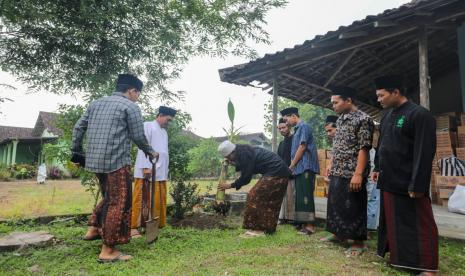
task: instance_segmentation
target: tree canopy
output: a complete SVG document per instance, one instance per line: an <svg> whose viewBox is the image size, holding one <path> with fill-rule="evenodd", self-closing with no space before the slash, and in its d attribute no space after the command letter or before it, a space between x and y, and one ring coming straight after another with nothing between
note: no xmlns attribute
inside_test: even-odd
<svg viewBox="0 0 465 276"><path fill-rule="evenodd" d="M286 0L149 0L86 0L80 1L62 0L58 1L0 0L0 65L2 70L13 74L16 78L29 84L31 88L42 89L55 93L66 93L71 94L79 92L92 99L112 91L117 74L124 72L134 73L145 78L147 95L155 93L167 100L175 100L177 95L166 88L166 81L178 77L183 67L190 57L198 55L223 56L230 54L252 57L256 55L255 51L250 47L250 43L269 43L269 34L263 29L266 24L265 17L269 10L285 5Z"/></svg>
<svg viewBox="0 0 465 276"><path fill-rule="evenodd" d="M198 177L217 177L221 168L221 163L222 159L218 151L218 147L219 143L212 138L208 138L201 141L197 147L190 149L188 153L190 158L189 166L188 167L193 176Z"/></svg>
<svg viewBox="0 0 465 276"><path fill-rule="evenodd" d="M278 102L279 111L288 107L297 107L299 110L299 114L302 120L310 124L313 131L313 135L316 142L317 148L327 148L330 146L329 142L326 137L325 129L324 128L325 120L328 115L334 115L333 111L315 105L299 103L285 98L279 97ZM265 129L268 135L271 135L272 131L272 101L269 101L265 107L267 112L265 114ZM282 138L281 136L278 132L278 136L279 142Z"/></svg>

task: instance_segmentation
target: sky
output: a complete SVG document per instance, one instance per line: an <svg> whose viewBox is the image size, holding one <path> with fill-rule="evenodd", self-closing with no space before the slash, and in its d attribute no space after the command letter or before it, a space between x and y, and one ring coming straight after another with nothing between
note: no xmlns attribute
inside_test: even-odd
<svg viewBox="0 0 465 276"><path fill-rule="evenodd" d="M243 126L242 133L264 132L264 125L265 105L272 97L260 89L238 86L221 82L219 78L218 69L228 67L247 62L250 60L233 56L229 56L223 59L207 57L195 57L190 60L179 79L170 83L169 87L175 90L187 91L184 103L175 103L174 107L190 113L192 117L190 128L193 132L203 137L220 136L224 135L223 127L227 128L229 124L226 108L229 98L234 103L236 111L235 126ZM270 33L271 45L253 45L258 52L260 57L268 53L273 53L296 45L332 30L336 30L340 25L348 25L369 15L375 15L387 9L395 8L410 1L408 0L290 0L286 7L271 11L268 15L266 30ZM33 93L28 92L26 84L19 83L9 74L5 72L0 72L0 83L6 83L17 87L14 91L6 90L0 91L0 96L9 97L14 101L1 104L0 125L23 127L34 127L39 111L55 112L60 104L77 104L82 103L82 99L69 96L59 96L52 93L43 92ZM155 101L150 103L157 107L161 104Z"/></svg>

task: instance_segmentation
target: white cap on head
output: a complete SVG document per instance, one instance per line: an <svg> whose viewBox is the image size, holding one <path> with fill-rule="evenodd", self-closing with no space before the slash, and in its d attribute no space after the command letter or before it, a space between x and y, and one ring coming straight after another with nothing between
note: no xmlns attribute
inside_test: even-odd
<svg viewBox="0 0 465 276"><path fill-rule="evenodd" d="M228 139L220 144L218 148L218 152L224 157L226 157L229 155L236 149L236 145L231 142Z"/></svg>

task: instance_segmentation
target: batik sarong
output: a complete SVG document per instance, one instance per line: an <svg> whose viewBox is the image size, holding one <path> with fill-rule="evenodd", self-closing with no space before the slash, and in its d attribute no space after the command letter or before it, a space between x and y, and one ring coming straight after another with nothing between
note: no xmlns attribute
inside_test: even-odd
<svg viewBox="0 0 465 276"><path fill-rule="evenodd" d="M102 239L104 245L111 246L128 243L130 239L131 202L132 193L132 179L130 167L127 166L110 173L100 173L96 174L99 180L100 189L102 194L102 199L95 208L87 225L98 228L99 233Z"/></svg>
<svg viewBox="0 0 465 276"><path fill-rule="evenodd" d="M244 215L243 228L251 230L263 231L267 233L271 233L275 232L278 220L281 205L288 183L289 178L271 177L262 177L248 193L246 207Z"/></svg>
<svg viewBox="0 0 465 276"><path fill-rule="evenodd" d="M335 235L342 240L350 239L359 241L367 239L367 195L365 183L362 183L362 189L358 192L349 191L351 179L339 177L331 176L330 181L328 194L326 230Z"/></svg>

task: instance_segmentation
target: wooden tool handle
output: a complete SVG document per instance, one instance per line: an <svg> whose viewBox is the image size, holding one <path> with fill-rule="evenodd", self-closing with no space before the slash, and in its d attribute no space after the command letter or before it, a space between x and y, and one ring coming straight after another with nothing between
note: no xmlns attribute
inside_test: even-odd
<svg viewBox="0 0 465 276"><path fill-rule="evenodd" d="M151 192L152 190L151 197L151 202L150 215L150 219L153 219L154 217L153 211L155 204L155 200L156 186L155 188L156 182L156 164L157 160L153 160L152 163L152 174ZM160 194L160 200L161 198L161 192Z"/></svg>

